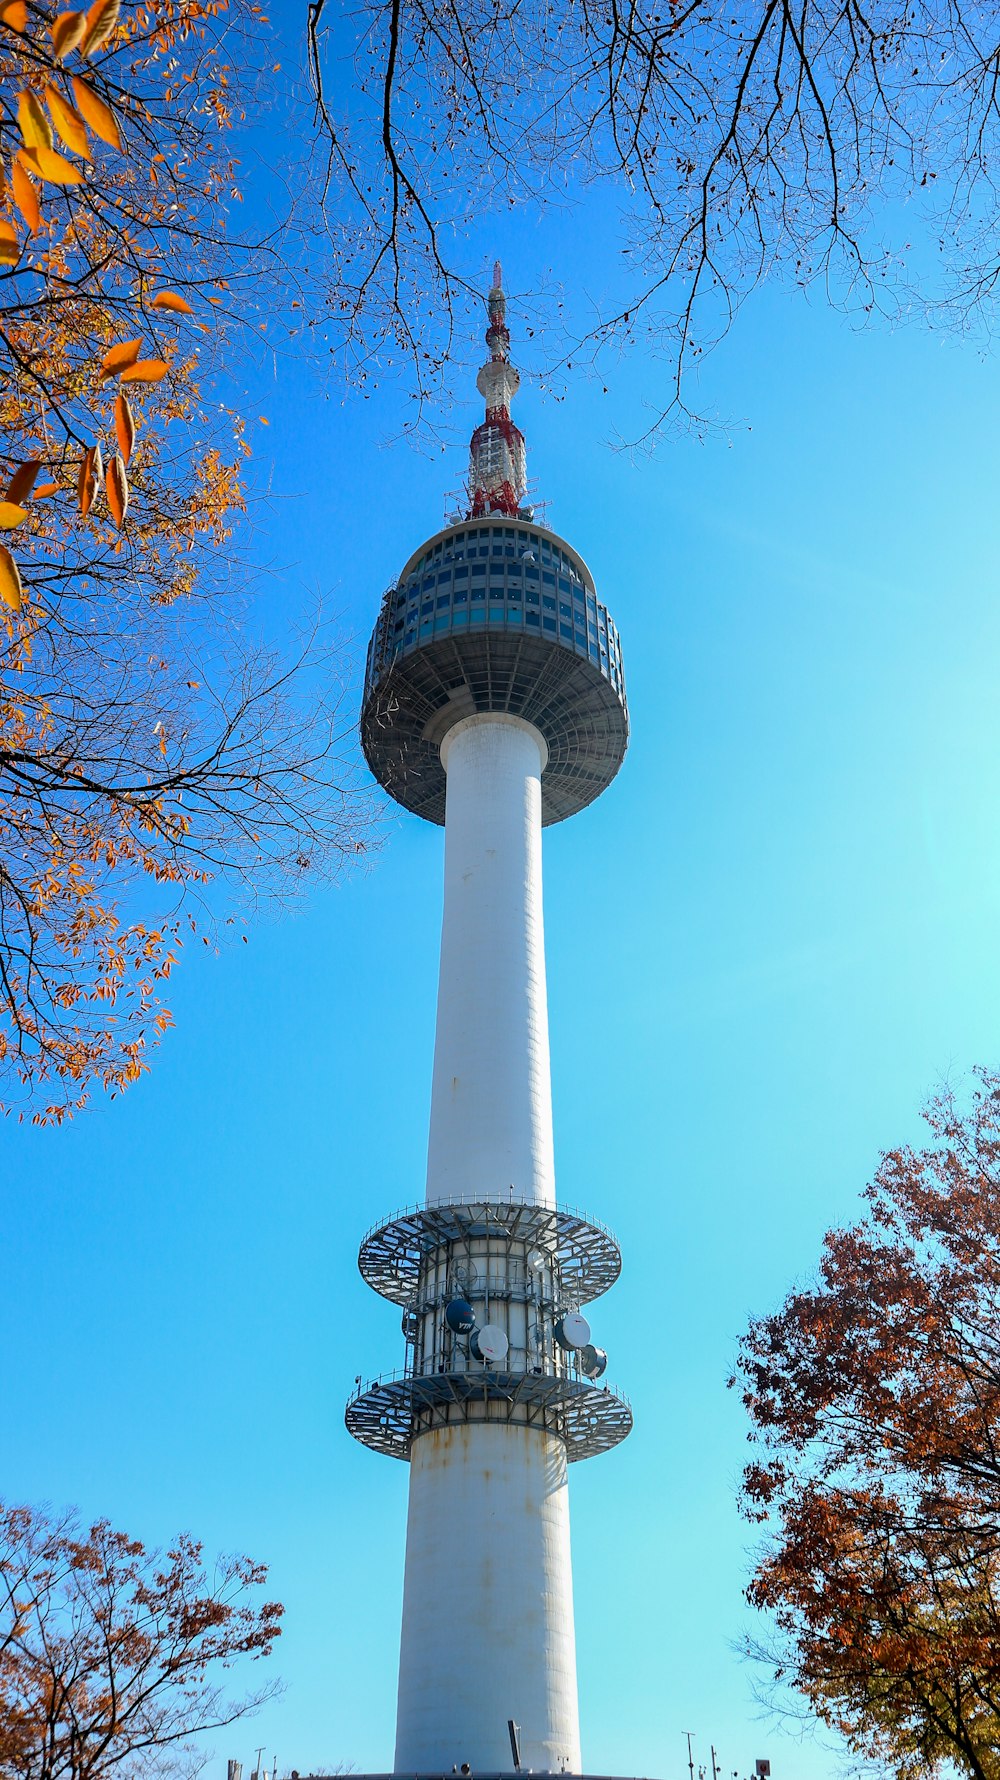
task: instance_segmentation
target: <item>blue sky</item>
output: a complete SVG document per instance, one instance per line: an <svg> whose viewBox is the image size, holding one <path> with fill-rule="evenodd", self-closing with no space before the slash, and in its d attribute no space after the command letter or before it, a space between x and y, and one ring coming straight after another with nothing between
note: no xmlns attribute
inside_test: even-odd
<svg viewBox="0 0 1000 1780"><path fill-rule="evenodd" d="M688 1728L701 1762L714 1741L726 1776L768 1754L775 1780L818 1780L839 1770L836 1751L759 1721L752 1671L737 1654L752 1538L733 1505L746 1431L726 1378L747 1316L771 1307L814 1266L823 1230L852 1217L881 1148L920 1136L919 1103L941 1077L995 1059L1000 896L997 539L998 364L918 327L858 333L814 303L770 290L753 301L705 373L705 395L750 422L706 443L682 438L637 463L603 443L640 405L648 373L634 358L610 382L574 382L560 403L523 386L517 412L549 523L584 554L621 629L634 734L622 775L597 806L545 836L546 918L559 1196L612 1224L625 1252L623 1279L590 1319L637 1417L629 1442L571 1474L579 1669L586 1768L595 1773L684 1775ZM373 866L220 954L194 947L171 987L176 1023L145 1082L59 1131L4 1128L4 1489L8 1499L74 1503L155 1542L188 1527L212 1550L242 1548L267 1561L288 1616L276 1663L287 1690L257 1721L214 1740L213 1780L263 1742L285 1768L390 1767L407 1473L350 1441L341 1414L353 1381L400 1362L398 1314L361 1284L355 1250L371 1221L420 1196L425 1156L441 883L441 832L399 813ZM307 366L247 374L258 469L275 494L258 518L265 621L278 628L318 591L338 618L352 698L382 589L440 517L464 470L464 447L436 457L389 444L399 390L364 405L325 391ZM514 217L498 232L512 288L586 273L558 257L559 240ZM460 436L479 418L471 377L454 391ZM592 264L615 248L605 217L591 245Z"/></svg>

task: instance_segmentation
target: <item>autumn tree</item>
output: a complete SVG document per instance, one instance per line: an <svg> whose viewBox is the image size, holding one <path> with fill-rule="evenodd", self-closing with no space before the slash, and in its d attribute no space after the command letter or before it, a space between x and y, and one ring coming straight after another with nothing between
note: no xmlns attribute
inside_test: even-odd
<svg viewBox="0 0 1000 1780"><path fill-rule="evenodd" d="M335 670L312 642L271 653L252 643L235 532L245 507L243 423L218 400L220 381L278 290L282 242L240 234L230 216L239 195L230 133L245 105L268 25L253 0L95 0L88 10L58 10L41 0L0 3L0 444L7 461L0 553L0 1066L7 1103L51 1120L82 1104L95 1082L115 1092L143 1071L148 1044L169 1021L161 991L207 882L286 888L364 846L365 811L343 757Z"/></svg>
<svg viewBox="0 0 1000 1780"><path fill-rule="evenodd" d="M281 1605L260 1599L267 1570L243 1556L221 1559L209 1570L198 1544L184 1534L165 1552L152 1550L102 1521L84 1529L72 1515L55 1519L26 1507L0 1507L0 1771L7 1780L102 1780L119 1772L135 1780L198 1769L189 1747L191 1738L234 1721L273 1695L274 1682L233 1700L221 1675L239 1659L255 1660L268 1656L280 1631Z"/></svg>
<svg viewBox="0 0 1000 1780"><path fill-rule="evenodd" d="M455 317L482 284L482 268L463 249L470 220L527 206L537 216L575 204L618 208L621 250L616 267L580 258L555 272L587 299L571 305L562 339L549 325L542 366L635 346L666 361L652 428L690 408L687 373L727 329L748 292L771 277L814 290L855 317L914 314L988 332L994 317L1000 265L1000 193L994 173L1000 120L1000 36L996 8L983 0L922 0L903 8L891 0L740 0L725 6L689 0L370 0L348 9L308 0L312 69L328 163L336 270L331 297L358 362L391 352L409 358L420 385L430 392L447 353ZM353 75L350 106L337 80L345 66Z"/></svg>
<svg viewBox="0 0 1000 1780"><path fill-rule="evenodd" d="M885 1155L867 1192L866 1216L853 1227L827 1235L817 1281L753 1324L742 1345L738 1368L757 1452L744 1474L744 1507L768 1531L748 1599L771 1616L776 1638L762 1650L778 1678L790 1680L824 1722L842 1732L854 1748L902 1776L938 1771L947 1762L982 1780L1000 1776L1000 1077L982 1072L966 1107L946 1088L926 1110L933 1141L924 1150L900 1149Z"/></svg>

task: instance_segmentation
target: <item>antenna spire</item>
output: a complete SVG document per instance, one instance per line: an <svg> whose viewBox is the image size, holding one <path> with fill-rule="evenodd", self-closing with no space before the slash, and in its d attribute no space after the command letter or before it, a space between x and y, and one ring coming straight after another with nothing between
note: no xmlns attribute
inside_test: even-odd
<svg viewBox="0 0 1000 1780"><path fill-rule="evenodd" d="M500 260L494 261L493 284L487 299L489 323L485 337L490 356L477 375L477 387L486 404L485 420L473 431L470 447L470 518L496 513L516 518L527 490L525 438L510 419L510 404L520 385L519 371L508 361L510 338L506 322L506 304Z"/></svg>

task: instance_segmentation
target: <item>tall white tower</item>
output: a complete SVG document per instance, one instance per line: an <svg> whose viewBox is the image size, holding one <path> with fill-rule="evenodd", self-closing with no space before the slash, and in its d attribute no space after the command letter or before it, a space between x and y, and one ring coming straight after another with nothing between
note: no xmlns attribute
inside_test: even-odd
<svg viewBox="0 0 1000 1780"><path fill-rule="evenodd" d="M445 827L444 910L425 1202L372 1229L358 1261L368 1283L403 1308L406 1366L363 1387L347 1406L347 1426L365 1445L411 1462L395 1759L396 1775L447 1775L467 1763L475 1774L581 1773L567 1483L567 1464L617 1445L632 1427L629 1405L603 1382L607 1362L581 1310L619 1277L620 1251L605 1228L556 1204L542 906L542 827L583 809L611 782L625 754L628 724L618 635L582 558L525 509L525 442L509 416L519 374L510 363L500 264L489 295L488 361L477 377L487 415L472 437L469 514L421 544L385 596L369 650L361 729L366 758L380 783L406 808Z"/></svg>

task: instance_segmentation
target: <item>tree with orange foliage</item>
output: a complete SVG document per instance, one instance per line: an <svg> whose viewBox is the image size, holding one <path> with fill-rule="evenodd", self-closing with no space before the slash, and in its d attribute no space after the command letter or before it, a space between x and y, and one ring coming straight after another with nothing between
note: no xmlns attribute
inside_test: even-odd
<svg viewBox="0 0 1000 1780"><path fill-rule="evenodd" d="M744 1509L771 1532L749 1591L750 1602L772 1614L778 1637L767 1653L777 1676L799 1688L822 1720L844 1734L854 1749L906 1777L951 1764L981 1780L1000 1776L1000 1076L980 1072L967 1110L948 1088L926 1110L934 1142L924 1150L901 1149L885 1155L867 1193L868 1215L854 1227L827 1235L817 1284L792 1294L779 1311L754 1323L742 1343L739 1368L758 1453L744 1474Z"/></svg>
<svg viewBox="0 0 1000 1780"><path fill-rule="evenodd" d="M221 1558L208 1574L198 1544L183 1534L166 1553L152 1550L101 1521L84 1530L71 1515L56 1521L26 1507L0 1507L0 1770L7 1780L102 1780L122 1767L132 1780L200 1766L188 1746L190 1738L233 1722L274 1695L274 1682L234 1701L215 1678L236 1660L266 1658L280 1632L281 1605L256 1598L266 1579L266 1569L244 1557Z"/></svg>
<svg viewBox="0 0 1000 1780"><path fill-rule="evenodd" d="M5 1102L51 1121L82 1105L95 1082L115 1092L142 1073L147 1045L171 1020L159 999L181 939L179 899L220 874L258 886L270 876L283 882L360 850L367 821L340 756L336 700L315 658L280 660L245 643L230 537L244 507L242 422L229 411L206 412L204 386L253 315L254 292L277 271L278 245L244 240L230 226L227 206L238 195L225 137L263 15L248 0L94 0L88 11L57 11L42 0L0 2L0 445L7 460L0 543L0 1072L10 1088Z"/></svg>

